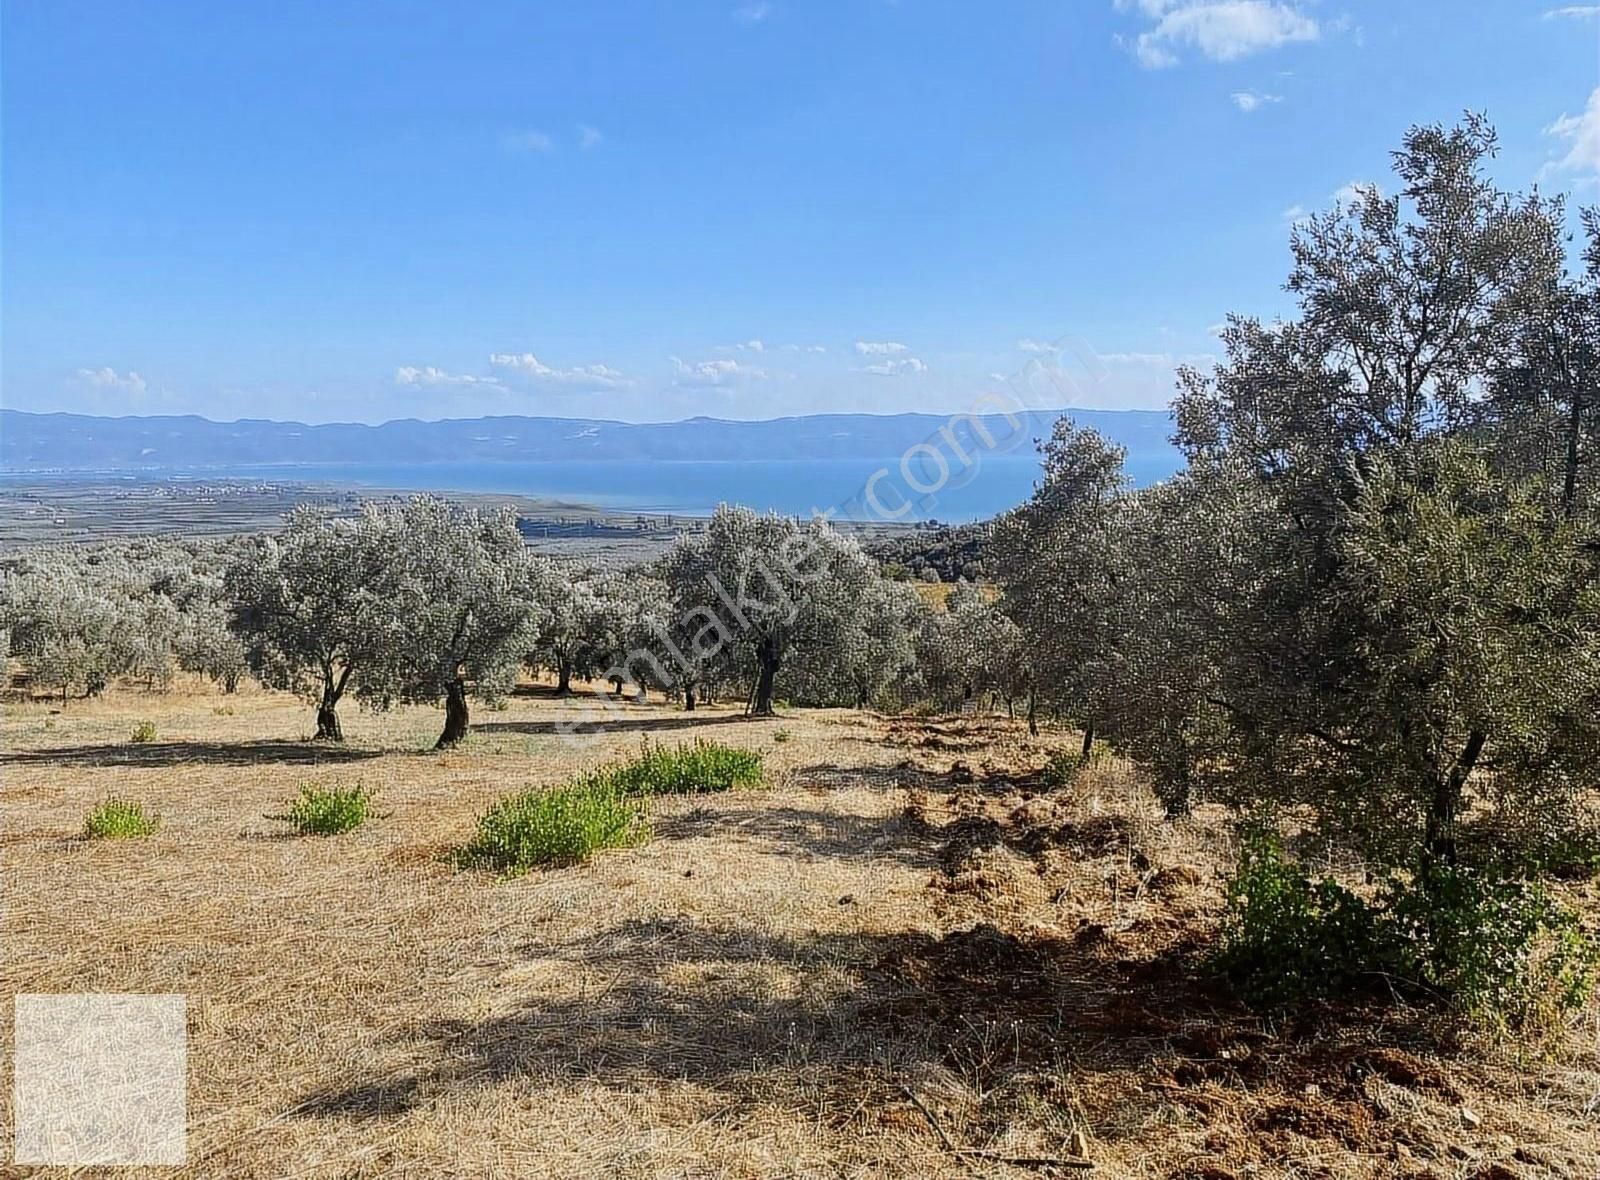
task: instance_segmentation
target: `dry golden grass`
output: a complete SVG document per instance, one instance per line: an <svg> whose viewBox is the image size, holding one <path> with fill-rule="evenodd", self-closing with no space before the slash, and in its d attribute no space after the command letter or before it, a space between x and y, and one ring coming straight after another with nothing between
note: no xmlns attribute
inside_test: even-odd
<svg viewBox="0 0 1600 1180"><path fill-rule="evenodd" d="M953 582L930 583L918 581L912 583L918 593L926 604L938 611L947 610L948 600L959 583ZM1000 596L1000 587L994 583L980 582L977 587L984 600L997 601Z"/></svg>
<svg viewBox="0 0 1600 1180"><path fill-rule="evenodd" d="M1595 1175L1600 1081L1592 1011L1553 1057L1520 1061L1507 1047L1442 1046L1404 1012L1321 1016L1272 1027L1205 991L1191 969L1218 910L1227 830L1216 814L1168 825L1128 770L1109 764L1064 791L1043 792L1034 773L1065 733L1030 740L1021 726L986 718L910 720L828 710L748 722L731 710L625 705L623 718L576 750L552 731L574 704L520 695L503 711L475 710L475 737L459 752L428 753L440 714L421 708L377 717L346 708L347 750L310 745L311 712L296 700L262 691L226 697L193 687L161 697L123 690L96 702L14 704L4 718L3 981L7 992L184 992L190 1000L190 1175L209 1177L506 1176L950 1177L1051 1174L948 1151L899 1087L911 1087L956 1143L1008 1156L1063 1156L1080 1135L1101 1176L1549 1177ZM644 735L669 741L705 736L761 750L774 774L772 790L657 801L650 844L511 882L455 869L445 859L491 800L630 752ZM268 816L303 783L360 783L377 793L379 818L343 837L297 838ZM84 812L108 794L143 801L163 818L148 840L92 843L77 838ZM155 743L126 742L140 719L156 723Z"/></svg>

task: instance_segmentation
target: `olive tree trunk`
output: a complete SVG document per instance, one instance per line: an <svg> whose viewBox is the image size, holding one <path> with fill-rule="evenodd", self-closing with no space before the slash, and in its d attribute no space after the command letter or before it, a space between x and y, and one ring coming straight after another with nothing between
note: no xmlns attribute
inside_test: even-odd
<svg viewBox="0 0 1600 1180"><path fill-rule="evenodd" d="M344 742L344 737L336 709L350 677L351 669L348 665L335 677L331 663L323 665L323 690L317 713L317 725L314 740Z"/></svg>
<svg viewBox="0 0 1600 1180"><path fill-rule="evenodd" d="M768 638L761 641L756 650L759 668L751 710L753 716L774 716L773 693L775 677L780 665L780 658L775 640Z"/></svg>
<svg viewBox="0 0 1600 1180"><path fill-rule="evenodd" d="M1483 730L1471 730L1460 754L1447 772L1437 775L1426 818L1424 856L1424 868L1453 865L1456 861L1455 828L1461 811L1465 786L1481 754L1487 735Z"/></svg>
<svg viewBox="0 0 1600 1180"><path fill-rule="evenodd" d="M444 729L436 744L435 749L443 749L456 745L467 736L469 725L469 714L464 681L458 678L449 682L446 687L445 708L446 715Z"/></svg>
<svg viewBox="0 0 1600 1180"><path fill-rule="evenodd" d="M317 711L317 724L314 740L340 742L344 741L341 724L336 709L336 698L331 701L326 694Z"/></svg>

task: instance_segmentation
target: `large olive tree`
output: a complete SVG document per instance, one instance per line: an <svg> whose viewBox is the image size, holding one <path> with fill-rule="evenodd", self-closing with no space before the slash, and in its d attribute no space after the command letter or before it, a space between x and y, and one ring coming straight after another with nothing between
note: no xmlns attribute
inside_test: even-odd
<svg viewBox="0 0 1600 1180"><path fill-rule="evenodd" d="M443 749L462 741L469 729L468 692L491 699L513 688L521 662L543 618L538 595L543 579L527 551L512 512L465 508L434 496L370 505L363 520L381 559L374 588L384 605L376 617L379 644L362 675L362 694L380 708L394 701L444 703L445 725L435 746Z"/></svg>
<svg viewBox="0 0 1600 1180"><path fill-rule="evenodd" d="M801 666L802 677L825 665L840 666L838 656L869 633L867 607L880 575L856 542L822 519L803 521L720 505L705 529L681 538L662 563L661 572L670 589L672 608L690 647L667 652L675 665L698 665L714 659L726 669L728 677L743 676L750 685L749 710L756 715L771 715L779 676L786 667Z"/></svg>
<svg viewBox="0 0 1600 1180"><path fill-rule="evenodd" d="M316 740L343 741L343 729L336 709L348 689L362 687L365 673L379 661L392 631L389 618L393 605L382 582L389 558L372 512L354 520L336 519L324 511L304 505L292 510L280 535L261 537L251 549L241 553L227 576L227 593L233 605L233 626L245 644L250 665L267 685L299 692L316 703Z"/></svg>
<svg viewBox="0 0 1600 1180"><path fill-rule="evenodd" d="M1548 480L1564 469L1508 470L1483 424L1483 399L1507 355L1547 325L1561 263L1559 206L1497 191L1484 172L1495 141L1486 123L1473 117L1457 128L1414 128L1395 157L1400 192L1386 198L1376 188L1295 230L1289 291L1298 298L1299 315L1275 325L1235 316L1222 336L1228 357L1212 374L1185 372L1177 407L1179 434L1200 497L1190 565L1232 572L1204 607L1215 643L1199 648L1208 665L1184 671L1202 692L1178 699L1177 727L1209 736L1199 765L1209 792L1243 805L1266 799L1303 804L1347 841L1392 863L1424 866L1454 859L1459 821L1475 801L1552 818L1595 778L1596 556L1594 522Z"/></svg>
<svg viewBox="0 0 1600 1180"><path fill-rule="evenodd" d="M1080 428L1065 416L1055 422L1051 436L1040 445L1042 475L1030 500L998 520L990 547L991 563L1005 584L1004 611L1026 635L1031 655L1025 677L1033 694L1071 712L1083 722L1085 753L1092 747L1097 721L1109 709L1107 663L1112 657L1128 556L1120 530L1126 511L1128 482L1122 468L1126 452L1091 428Z"/></svg>

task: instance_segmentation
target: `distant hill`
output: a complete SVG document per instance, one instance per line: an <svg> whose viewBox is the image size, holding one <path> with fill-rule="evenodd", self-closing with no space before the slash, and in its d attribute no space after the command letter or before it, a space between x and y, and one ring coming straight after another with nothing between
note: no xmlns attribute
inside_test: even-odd
<svg viewBox="0 0 1600 1180"><path fill-rule="evenodd" d="M105 417L0 410L0 466L12 472L194 470L265 464L596 461L877 459L897 456L950 421L949 414L825 414L757 421L696 418L673 423L633 424L607 420L507 416L435 421L395 420L376 426L357 424L312 425L261 420L218 422L196 416ZM1171 427L1166 411L1061 410L1098 429L1130 450L1130 468L1143 480L1174 471L1182 462L1167 440ZM1034 438L1047 435L1059 413L1030 413L1028 426ZM1006 434L1001 418L987 420L996 434Z"/></svg>

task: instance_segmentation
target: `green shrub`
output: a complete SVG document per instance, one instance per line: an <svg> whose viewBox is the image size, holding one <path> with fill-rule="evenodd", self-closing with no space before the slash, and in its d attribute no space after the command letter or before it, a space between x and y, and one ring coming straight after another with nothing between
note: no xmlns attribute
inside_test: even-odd
<svg viewBox="0 0 1600 1180"><path fill-rule="evenodd" d="M786 729L779 729L773 733L773 741L777 744L785 744L792 740L793 735L792 732Z"/></svg>
<svg viewBox="0 0 1600 1180"><path fill-rule="evenodd" d="M1552 833L1524 852L1520 859L1522 867L1532 873L1568 880L1587 880L1600 876L1600 836L1591 825L1580 825Z"/></svg>
<svg viewBox="0 0 1600 1180"><path fill-rule="evenodd" d="M509 876L521 875L533 869L582 863L599 849L629 847L649 838L648 823L639 804L611 786L591 779L556 789L530 791L503 799L480 818L474 838L458 853L458 862L466 866L493 869Z"/></svg>
<svg viewBox="0 0 1600 1180"><path fill-rule="evenodd" d="M1350 998L1372 990L1380 982L1406 989L1417 997L1444 1000L1477 1024L1534 1031L1554 1026L1561 1015L1583 1005L1593 992L1600 965L1600 949L1570 909L1558 904L1539 883L1478 868L1439 866L1412 879L1391 878L1370 902L1331 880L1311 880L1271 833L1248 833L1238 869L1229 886L1218 965L1249 1002L1272 1007L1310 999Z"/></svg>
<svg viewBox="0 0 1600 1180"><path fill-rule="evenodd" d="M1071 785L1085 768L1100 764L1107 756L1104 745L1097 743L1086 757L1078 750L1057 750L1050 755L1041 773L1042 782L1047 788L1058 789Z"/></svg>
<svg viewBox="0 0 1600 1180"><path fill-rule="evenodd" d="M757 752L698 739L692 744L667 747L643 742L639 756L624 763L601 769L587 780L625 795L638 796L711 793L760 783L762 775L762 757Z"/></svg>
<svg viewBox="0 0 1600 1180"><path fill-rule="evenodd" d="M154 742L157 738L157 730L155 724L148 720L142 720L135 725L130 736L130 742L134 744L146 744Z"/></svg>
<svg viewBox="0 0 1600 1180"><path fill-rule="evenodd" d="M368 819L372 811L373 796L361 786L344 788L336 786L325 788L307 784L301 787L298 797L288 802L283 813L268 817L288 822L299 834L325 836L345 833L358 827Z"/></svg>
<svg viewBox="0 0 1600 1180"><path fill-rule="evenodd" d="M1059 751L1051 754L1041 773L1041 778L1045 786L1052 789L1057 789L1067 786L1073 781L1082 765L1082 760L1078 755Z"/></svg>
<svg viewBox="0 0 1600 1180"><path fill-rule="evenodd" d="M144 837L153 834L160 824L157 816L146 813L141 803L112 798L107 798L90 811L84 820L83 835L89 839L114 839Z"/></svg>
<svg viewBox="0 0 1600 1180"><path fill-rule="evenodd" d="M1384 957L1380 947L1383 936L1376 911L1358 896L1332 881L1310 881L1298 864L1288 859L1277 837L1262 831L1247 832L1239 865L1227 888L1227 906L1218 965L1250 1003L1269 1006L1351 993L1371 984Z"/></svg>
<svg viewBox="0 0 1600 1180"><path fill-rule="evenodd" d="M1573 912L1553 899L1540 883L1460 866L1437 866L1408 886L1391 885L1388 919L1393 925L1397 972L1450 999L1478 1023L1517 1028L1548 1026L1564 1012L1582 1006L1593 991L1600 952Z"/></svg>

